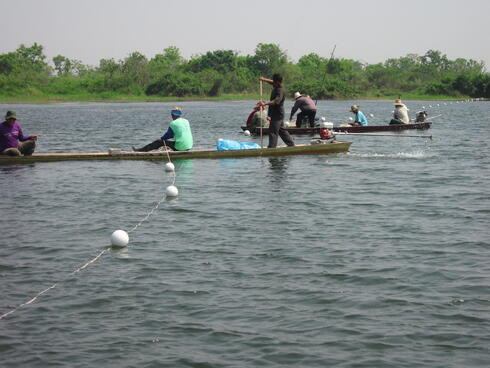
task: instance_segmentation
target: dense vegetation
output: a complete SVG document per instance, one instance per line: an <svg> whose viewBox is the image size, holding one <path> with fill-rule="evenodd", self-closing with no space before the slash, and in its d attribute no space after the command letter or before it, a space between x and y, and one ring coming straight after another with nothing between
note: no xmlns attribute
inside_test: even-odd
<svg viewBox="0 0 490 368"><path fill-rule="evenodd" d="M355 60L322 57L314 53L303 56L295 63L290 61L285 51L275 44L258 44L253 55L242 56L231 50L218 50L195 56L188 60L182 57L178 48L170 46L150 59L138 52L133 52L122 60L102 59L96 67L87 66L78 60L69 59L60 55L53 58L50 65L46 59L42 46L35 43L29 47L22 45L15 51L0 55L0 98L46 98L50 97L69 98L121 98L125 96L146 98L210 97L229 95L249 95L258 93L258 76L271 76L276 71L284 74L289 92L299 91L319 99L402 96L407 97L421 96L448 97L490 97L490 74L486 72L484 63L460 58L451 61L439 51L429 50L422 56L411 54L395 59L389 59L383 63L367 65Z"/></svg>

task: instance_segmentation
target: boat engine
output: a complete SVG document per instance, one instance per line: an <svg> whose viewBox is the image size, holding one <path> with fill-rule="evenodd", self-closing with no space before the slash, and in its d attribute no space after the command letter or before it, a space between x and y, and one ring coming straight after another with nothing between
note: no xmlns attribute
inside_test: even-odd
<svg viewBox="0 0 490 368"><path fill-rule="evenodd" d="M321 139L326 140L335 138L335 136L333 133L333 123L329 122L322 122L320 125L320 132L319 130L320 137Z"/></svg>
<svg viewBox="0 0 490 368"><path fill-rule="evenodd" d="M420 111L416 113L416 118L415 122L424 122L426 119L428 115L426 112L427 111Z"/></svg>

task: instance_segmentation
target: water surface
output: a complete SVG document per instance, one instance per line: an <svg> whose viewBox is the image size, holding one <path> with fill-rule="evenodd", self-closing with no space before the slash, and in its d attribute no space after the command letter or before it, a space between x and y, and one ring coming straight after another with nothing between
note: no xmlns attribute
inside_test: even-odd
<svg viewBox="0 0 490 368"><path fill-rule="evenodd" d="M490 360L490 249L488 180L490 169L489 102L461 102L407 101L412 113L423 108L436 117L432 130L405 134L433 134L434 140L403 137L348 137L354 142L349 153L321 156L176 161L176 184L181 194L176 200L164 200L150 218L131 234L129 248L108 250L98 260L76 274L71 273L106 248L113 230L133 228L156 205L173 179L160 162L109 161L41 163L0 167L1 204L0 271L0 315L13 309L55 283L56 287L0 321L0 353L4 367L285 367L487 367ZM39 106L23 105L14 106L26 134L40 133L38 152L99 151L145 144L162 135L167 128L169 103L112 104L78 103ZM196 147L214 147L217 138L260 141L240 134L240 127L253 105L253 101L187 102L181 104L193 128ZM319 114L334 122L347 122L351 103L359 103L373 125L387 122L393 107L388 101L319 101ZM301 137L297 142L308 142L311 137ZM13 106L0 105L4 112Z"/></svg>

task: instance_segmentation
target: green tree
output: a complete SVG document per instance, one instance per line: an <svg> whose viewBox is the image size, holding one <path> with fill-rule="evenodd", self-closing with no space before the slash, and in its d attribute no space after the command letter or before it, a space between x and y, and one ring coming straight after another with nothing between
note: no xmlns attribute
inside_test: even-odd
<svg viewBox="0 0 490 368"><path fill-rule="evenodd" d="M195 72L199 72L207 69L211 69L223 74L230 72L235 71L237 67L237 55L235 51L229 50L218 50L214 51L210 51L203 55L194 58L190 60L187 67L189 71Z"/></svg>
<svg viewBox="0 0 490 368"><path fill-rule="evenodd" d="M72 67L71 61L67 58L61 55L56 55L58 56L53 57L53 62L55 66L55 70L56 70L58 76L65 75L71 73Z"/></svg>
<svg viewBox="0 0 490 368"><path fill-rule="evenodd" d="M283 73L288 60L287 54L280 49L279 45L273 44L267 44L259 43L255 50L255 54L254 58L256 70L261 74L265 76L270 76L274 73Z"/></svg>
<svg viewBox="0 0 490 368"><path fill-rule="evenodd" d="M164 72L174 71L182 65L184 64L184 60L180 53L180 51L176 46L171 46L164 49L162 54L156 54L149 62L149 66L152 73L156 74Z"/></svg>

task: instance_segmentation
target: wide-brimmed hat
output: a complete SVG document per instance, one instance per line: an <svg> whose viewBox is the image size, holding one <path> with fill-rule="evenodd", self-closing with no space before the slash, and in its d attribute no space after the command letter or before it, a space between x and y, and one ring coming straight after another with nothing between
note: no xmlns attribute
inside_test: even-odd
<svg viewBox="0 0 490 368"><path fill-rule="evenodd" d="M10 119L14 118L12 119L17 119L16 112L14 111L7 111L5 118L6 120Z"/></svg>
<svg viewBox="0 0 490 368"><path fill-rule="evenodd" d="M395 106L402 106L404 105L401 99L396 99L394 103Z"/></svg>
<svg viewBox="0 0 490 368"><path fill-rule="evenodd" d="M183 113L181 108L179 107L173 107L171 110L171 115L176 116L182 116Z"/></svg>
<svg viewBox="0 0 490 368"><path fill-rule="evenodd" d="M357 105L352 105L350 109L351 112L358 112L359 110L359 106Z"/></svg>
<svg viewBox="0 0 490 368"><path fill-rule="evenodd" d="M297 99L302 96L300 92L295 92L294 95L294 99Z"/></svg>

